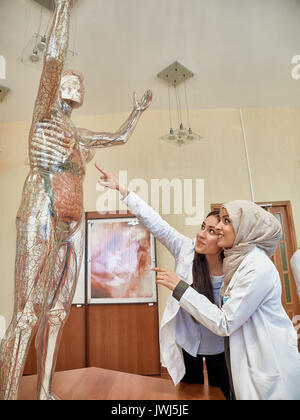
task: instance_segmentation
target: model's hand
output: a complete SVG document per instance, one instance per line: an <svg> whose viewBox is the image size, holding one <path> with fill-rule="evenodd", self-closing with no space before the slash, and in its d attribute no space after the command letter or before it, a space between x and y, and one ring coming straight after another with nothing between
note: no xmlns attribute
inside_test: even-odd
<svg viewBox="0 0 300 420"><path fill-rule="evenodd" d="M157 273L156 278L156 283L164 286L173 291L180 281L180 280L172 271L160 268L152 268L151 270L156 272Z"/></svg>
<svg viewBox="0 0 300 420"><path fill-rule="evenodd" d="M144 112L150 105L152 101L152 92L151 90L147 90L140 101L138 99L136 94L135 92L133 96L134 104L134 108L138 111Z"/></svg>
<svg viewBox="0 0 300 420"><path fill-rule="evenodd" d="M124 197L128 195L129 193L128 189L126 187L119 183L119 180L113 175L101 168L95 163L95 166L101 174L101 175L98 181L99 184L113 190L118 190Z"/></svg>

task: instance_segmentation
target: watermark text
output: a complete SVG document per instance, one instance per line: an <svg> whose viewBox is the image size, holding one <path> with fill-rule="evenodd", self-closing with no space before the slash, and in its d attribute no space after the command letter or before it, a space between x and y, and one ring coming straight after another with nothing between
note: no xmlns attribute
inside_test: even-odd
<svg viewBox="0 0 300 420"><path fill-rule="evenodd" d="M128 182L127 171L119 171L119 183L125 186L131 191L136 192L144 201L150 205L149 212L153 209L163 215L168 215L172 214L185 216L185 225L200 225L204 218L204 179L174 179L170 180L166 179L153 179L149 182L141 178L136 178ZM113 213L117 211L126 213L128 211L127 207L124 203L119 201L119 194L114 190L108 189L98 184L95 190L103 192L98 198L96 204L96 208L99 213L109 212Z"/></svg>

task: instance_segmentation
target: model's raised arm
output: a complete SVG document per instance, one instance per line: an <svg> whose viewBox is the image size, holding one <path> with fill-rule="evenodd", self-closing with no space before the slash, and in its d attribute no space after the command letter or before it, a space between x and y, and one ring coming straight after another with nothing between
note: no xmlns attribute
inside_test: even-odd
<svg viewBox="0 0 300 420"><path fill-rule="evenodd" d="M42 75L40 81L39 89L35 105L33 120L39 120L49 116L51 108L56 100L66 55L68 47L69 35L70 12L73 4L73 0L55 0L56 6L52 24L49 35L44 59L44 63Z"/></svg>
<svg viewBox="0 0 300 420"><path fill-rule="evenodd" d="M152 92L149 90L145 92L145 94L139 102L135 93L133 99L134 105L133 110L128 118L121 126L117 131L113 133L103 132L95 132L82 128L78 128L78 133L84 143L88 146L97 148L114 146L126 143L130 136L134 130L139 119L143 112L150 106L152 99Z"/></svg>

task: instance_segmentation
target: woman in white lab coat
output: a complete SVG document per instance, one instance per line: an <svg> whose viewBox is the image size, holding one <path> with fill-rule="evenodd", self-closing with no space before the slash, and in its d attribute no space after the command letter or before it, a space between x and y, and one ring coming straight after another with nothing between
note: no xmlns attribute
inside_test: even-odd
<svg viewBox="0 0 300 420"><path fill-rule="evenodd" d="M117 178L96 166L102 174L98 183L104 186L119 190L129 209L170 252L174 256L176 263L176 273L189 284L193 284L194 288L204 294L212 302L220 303L220 291L223 281L222 249L216 245L217 239L215 227L219 222L219 214L214 212L208 215L197 234L196 241L181 234L162 219L151 207L135 194L119 184ZM230 388L224 353L224 338L216 335L193 319L185 310L181 308L177 300L171 295L168 300L166 309L164 313L160 334L162 364L166 367L175 384L181 381L188 382L203 383L203 357L205 357L209 382L212 385L220 387L227 399L230 399Z"/></svg>
<svg viewBox="0 0 300 420"><path fill-rule="evenodd" d="M221 211L221 221L217 227L219 233L218 245L224 247L225 252L224 267L225 278L221 294L223 298L223 307L219 308L184 282L183 279L168 270L157 268L157 283L169 288L182 307L201 323L218 335L227 337L233 389L237 400L288 400L300 399L300 357L297 346L297 334L281 303L281 284L278 272L269 257L273 255L281 235L281 227L276 218L252 202L244 201L236 201L224 205Z"/></svg>

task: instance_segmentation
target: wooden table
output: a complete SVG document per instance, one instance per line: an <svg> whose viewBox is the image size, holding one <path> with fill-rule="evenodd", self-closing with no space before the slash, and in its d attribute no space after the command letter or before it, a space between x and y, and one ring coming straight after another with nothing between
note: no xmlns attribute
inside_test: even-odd
<svg viewBox="0 0 300 420"><path fill-rule="evenodd" d="M175 387L171 380L157 377L142 376L92 367L90 368L59 372L55 373L53 380L53 392L63 400L223 400L225 399L220 389L215 387L210 387L206 385L180 383ZM34 399L37 379L36 375L32 376L24 376L21 381L19 392L19 400L30 400Z"/></svg>

